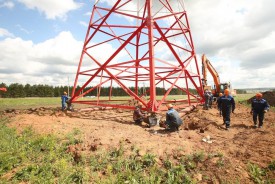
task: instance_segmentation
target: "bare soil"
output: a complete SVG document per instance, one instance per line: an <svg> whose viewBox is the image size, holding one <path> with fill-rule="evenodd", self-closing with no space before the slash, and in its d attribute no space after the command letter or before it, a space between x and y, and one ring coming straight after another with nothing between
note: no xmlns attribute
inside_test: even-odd
<svg viewBox="0 0 275 184"><path fill-rule="evenodd" d="M270 162L275 159L275 112L270 111L266 114L263 128L253 128L252 117L249 113L251 109L241 104L237 104L235 113L231 115L231 127L229 131L225 130L222 119L219 114L217 109L203 110L201 106L183 116L184 124L179 132L166 132L160 127L147 127L146 123L141 126L134 125L132 121L132 112L123 110L82 111L64 113L56 109L46 108L32 109L21 111L6 112L6 116L10 116L12 121L10 125L20 131L31 125L37 133L63 135L76 130L80 130L83 143L77 145L79 151L87 153L99 149L105 149L116 146L123 142L126 150L134 146L140 149L141 154L148 152L156 154L160 161L167 154L174 155L175 160L180 155L186 155L198 152L203 152L208 155L213 154L214 156L205 160L204 164L200 166L203 176L207 176L214 178L211 183L218 183L225 180L233 182L238 181L241 183L252 183L247 167L248 162L254 163L262 167L267 167ZM201 140L207 136L213 143L209 143ZM222 161L215 154L223 155ZM161 114L164 121L165 116L165 111Z"/></svg>

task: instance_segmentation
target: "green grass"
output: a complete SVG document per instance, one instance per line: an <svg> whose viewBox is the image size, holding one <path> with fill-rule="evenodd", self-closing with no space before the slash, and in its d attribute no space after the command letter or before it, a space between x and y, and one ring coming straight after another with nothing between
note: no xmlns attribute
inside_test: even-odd
<svg viewBox="0 0 275 184"><path fill-rule="evenodd" d="M32 98L0 98L0 111L2 111L8 109L27 109L31 108L48 107L61 107L61 101L60 97L44 97L46 98L39 97L37 97ZM247 100L253 96L255 95L253 94L238 94L235 98L235 102L240 102L246 105L248 105L245 100ZM169 95L166 100L181 99L186 99L187 97L188 96L180 95ZM124 103L126 103L122 101L126 101L131 99L128 97L112 97L112 100L121 100L123 104ZM89 107L88 105L80 104L74 104L75 109L76 108L84 108ZM80 101L85 100L96 100L96 98L88 98L84 97L86 98L79 98ZM103 100L107 100L110 98L108 97L102 97L99 99ZM161 96L157 96L157 100L161 100ZM274 106L270 109L275 110ZM111 102L114 103L122 103L120 102Z"/></svg>
<svg viewBox="0 0 275 184"><path fill-rule="evenodd" d="M254 183L261 184L270 184L275 183L275 177L274 179L275 173L274 175L275 165L275 160L271 161L267 168L262 168L255 164L251 163L248 164L248 170L251 177L254 182Z"/></svg>
<svg viewBox="0 0 275 184"><path fill-rule="evenodd" d="M8 120L2 118L0 121L0 180L4 182L11 183L29 182L30 183L52 183L56 182L61 183L81 183L87 180L87 176L84 168L79 164L74 162L74 160L71 154L66 152L67 144L61 142L61 140L52 135L38 135L34 133L31 127L25 129L19 136L14 129L7 127ZM11 177L4 177L8 174Z"/></svg>
<svg viewBox="0 0 275 184"><path fill-rule="evenodd" d="M61 104L61 99L59 98L52 98L48 97L50 98L0 98L0 110L11 109L20 109L35 108L45 106L43 107L52 106L60 106Z"/></svg>
<svg viewBox="0 0 275 184"><path fill-rule="evenodd" d="M237 94L235 98L234 96L235 101L238 102L245 101L251 98L251 97L255 96L254 92L253 94Z"/></svg>
<svg viewBox="0 0 275 184"><path fill-rule="evenodd" d="M39 97L32 97L30 98L0 98L0 111L8 109L26 109L30 108L47 107L61 107L61 98L59 97L43 97L45 98ZM181 95L173 95L167 97L167 100L177 99L181 98L182 99L186 98L185 96ZM132 99L128 97L112 97L112 100L117 100L126 101ZM87 100L95 100L98 98L88 98L84 97L86 98L79 98L80 101ZM75 108L82 107L87 107L87 105L75 104L74 103ZM108 97L101 97L100 100L107 100L110 98ZM156 98L159 100L162 98L160 96ZM112 102L115 103L120 103L118 102Z"/></svg>

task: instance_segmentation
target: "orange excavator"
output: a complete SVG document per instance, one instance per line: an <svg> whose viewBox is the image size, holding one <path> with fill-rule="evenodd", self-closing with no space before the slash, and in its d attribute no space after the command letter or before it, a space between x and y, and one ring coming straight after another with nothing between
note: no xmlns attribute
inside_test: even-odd
<svg viewBox="0 0 275 184"><path fill-rule="evenodd" d="M202 56L202 76L203 74L202 81L203 89L206 90L210 90L215 98L219 96L219 93L224 93L225 88L226 89L228 89L231 91L231 95L235 95L236 93L236 91L231 89L231 87L230 83L222 83L221 84L219 75L217 72L210 62L206 57L204 53ZM214 88L211 88L211 86L208 86L207 79L207 70L209 71L213 78L214 82Z"/></svg>

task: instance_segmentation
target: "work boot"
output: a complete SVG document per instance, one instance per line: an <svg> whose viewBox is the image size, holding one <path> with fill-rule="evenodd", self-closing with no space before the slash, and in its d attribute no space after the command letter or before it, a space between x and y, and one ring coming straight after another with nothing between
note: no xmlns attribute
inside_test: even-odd
<svg viewBox="0 0 275 184"><path fill-rule="evenodd" d="M226 125L226 130L229 130L230 126L230 123L225 123Z"/></svg>
<svg viewBox="0 0 275 184"><path fill-rule="evenodd" d="M254 128L258 128L258 127L257 123L254 123Z"/></svg>

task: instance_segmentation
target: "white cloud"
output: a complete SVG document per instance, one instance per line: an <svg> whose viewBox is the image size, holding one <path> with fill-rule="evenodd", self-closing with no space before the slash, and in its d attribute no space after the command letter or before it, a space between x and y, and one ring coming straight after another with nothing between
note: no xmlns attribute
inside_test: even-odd
<svg viewBox="0 0 275 184"><path fill-rule="evenodd" d="M275 23L275 16L274 12L275 2L271 0L259 1L240 0L236 2L224 0L207 0L209 1L200 0L194 1L186 0L186 7L195 47L198 54L206 53L207 57L211 60L213 64L218 71L222 82L226 82L231 81L232 85L237 88L254 87L261 87L274 86L275 77L270 69L275 67L273 59L275 56L275 35L274 31ZM112 6L117 1L113 0L103 0L99 2ZM127 10L136 10L136 0L133 4L129 4ZM152 11L159 9L158 4L156 0ZM170 58L171 52L163 52L166 58ZM197 61L200 62L200 56ZM161 47L155 51L162 49ZM133 21L129 19L130 23ZM267 73L262 74L263 71Z"/></svg>
<svg viewBox="0 0 275 184"><path fill-rule="evenodd" d="M4 82L8 84L16 82L20 83L60 85L67 85L67 77L69 77L72 83L75 76L83 44L81 41L77 41L70 32L64 32L59 33L56 37L37 44L36 44L31 41L27 41L20 38L7 38L1 41L0 42L0 82ZM93 55L97 58L101 58L106 55L105 52L113 52L112 46L108 44L104 44L99 48L95 50ZM91 62L86 58L83 62L83 66L82 70L91 69Z"/></svg>
<svg viewBox="0 0 275 184"><path fill-rule="evenodd" d="M275 33L274 29L275 25L275 15L274 13L275 1L269 0L260 1L240 0L236 2L224 0L198 0L194 1L190 0L186 0L185 2L193 39L199 62L201 54L205 53L220 74L222 82L230 81L235 88L258 87L263 87L274 86L275 75L273 71L275 66L273 59L275 56ZM9 82L18 82L32 80L33 83L55 83L65 76L71 74L70 78L74 78L82 46L82 43L74 39L70 32L60 32L63 30L62 26L56 24L57 31L61 33L56 37L41 43L35 44L31 41L22 40L21 38L16 38L6 29L0 28L0 38L5 40L0 40L0 80L4 79ZM48 19L66 18L66 14L70 11L78 8L82 5L73 0L61 1L47 0L17 0L30 9L35 9L45 14ZM113 4L115 0L102 0L99 2L109 5ZM122 22L126 24L132 24L131 19ZM111 45L106 45L110 52L114 49ZM87 26L87 23L78 20L82 26ZM121 17L114 19L121 21ZM106 55L104 54L99 54L98 57ZM99 48L97 52L103 52ZM3 2L13 2L11 1L0 1ZM169 52L167 56L169 59Z"/></svg>
<svg viewBox="0 0 275 184"><path fill-rule="evenodd" d="M83 15L86 16L91 16L91 12L87 12Z"/></svg>
<svg viewBox="0 0 275 184"><path fill-rule="evenodd" d="M78 22L81 23L79 24L85 27L88 28L88 23L87 23L83 21Z"/></svg>
<svg viewBox="0 0 275 184"><path fill-rule="evenodd" d="M275 78L270 69L275 67L274 60L275 54L275 45L274 47L275 37L274 28L275 24L274 20L275 16L274 12L275 2L271 0L259 1L240 0L237 2L222 0L210 0L206 1L200 0L196 1L186 0L186 7L195 47L198 54L206 53L221 76L221 80L233 80L235 88L258 87L263 87L274 86L273 82Z"/></svg>
<svg viewBox="0 0 275 184"><path fill-rule="evenodd" d="M61 1L57 0L17 0L20 2L30 9L36 9L40 12L44 13L46 15L47 19L54 19L58 18L62 19L66 19L66 14L70 11L77 9L81 7L81 4L76 2L73 0L65 0Z"/></svg>
<svg viewBox="0 0 275 184"><path fill-rule="evenodd" d="M23 33L29 34L33 32L31 31L30 31L24 28L19 24L17 24L16 27L18 27L20 31L25 32Z"/></svg>
<svg viewBox="0 0 275 184"><path fill-rule="evenodd" d="M0 37L14 37L14 35L7 30L2 28L0 28Z"/></svg>
<svg viewBox="0 0 275 184"><path fill-rule="evenodd" d="M34 50L35 55L31 56L39 60L48 62L44 64L61 64L66 65L74 63L78 60L80 52L82 52L80 50L82 47L82 42L75 40L70 32L61 32L59 35L54 38L44 41L46 42L39 43L33 47L33 52ZM46 60L49 58L56 58L52 60Z"/></svg>
<svg viewBox="0 0 275 184"><path fill-rule="evenodd" d="M12 9L14 7L14 3L11 1L5 1L4 3L0 4L0 8L5 8L3 7L10 9Z"/></svg>
<svg viewBox="0 0 275 184"><path fill-rule="evenodd" d="M68 75L72 79L76 70L80 53L80 49L82 48L82 43L74 39L70 32L62 32L54 38L41 43L35 44L31 41L22 40L21 38L7 38L4 40L0 41L0 65L1 81L3 82L10 83L14 82L35 84L39 83L43 84L64 85L62 82Z"/></svg>

